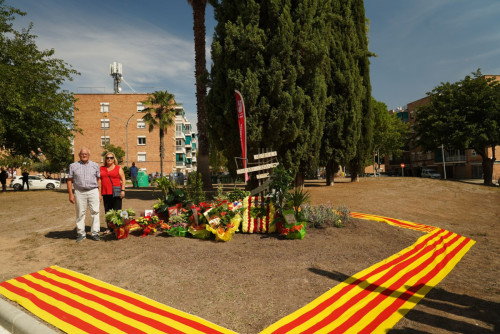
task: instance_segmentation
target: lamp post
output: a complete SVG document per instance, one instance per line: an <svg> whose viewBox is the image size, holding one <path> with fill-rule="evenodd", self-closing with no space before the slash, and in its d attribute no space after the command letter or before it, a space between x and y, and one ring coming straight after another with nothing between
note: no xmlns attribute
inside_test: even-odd
<svg viewBox="0 0 500 334"><path fill-rule="evenodd" d="M112 117L124 123L126 128L126 163L127 169L129 166L129 162L128 143L128 128L129 122L131 119L136 113L134 112L127 120L126 122L120 118L110 115L110 117Z"/></svg>
<svg viewBox="0 0 500 334"><path fill-rule="evenodd" d="M444 149L444 144L442 144L441 147L442 154L443 160L443 165L444 177L445 181L447 179L446 172L445 156Z"/></svg>

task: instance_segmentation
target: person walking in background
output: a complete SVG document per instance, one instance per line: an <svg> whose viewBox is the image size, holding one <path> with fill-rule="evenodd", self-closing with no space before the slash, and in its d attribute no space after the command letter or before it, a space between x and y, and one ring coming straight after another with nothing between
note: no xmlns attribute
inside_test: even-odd
<svg viewBox="0 0 500 334"><path fill-rule="evenodd" d="M0 182L2 186L2 191L6 191L6 183L8 176L8 174L6 170L2 167L0 173Z"/></svg>
<svg viewBox="0 0 500 334"><path fill-rule="evenodd" d="M20 190L24 190L24 185L26 184L27 189L29 192L29 174L25 169L22 173L22 189Z"/></svg>
<svg viewBox="0 0 500 334"><path fill-rule="evenodd" d="M118 165L114 153L108 152L105 156L104 166L100 166L101 188L101 195L104 203L105 213L111 210L122 210L122 200L125 196L125 188L126 182L125 175L122 168ZM119 196L115 196L113 193L113 186L122 188ZM111 229L107 221L107 229L104 234L111 234Z"/></svg>
<svg viewBox="0 0 500 334"><path fill-rule="evenodd" d="M80 150L79 155L80 160L70 164L67 182L67 187L69 195L69 201L76 205L76 219L77 237L76 242L81 242L86 238L85 227L85 220L87 207L89 207L92 221L91 230L92 239L96 241L100 240L99 234L100 230L100 194L101 186L99 165L97 163L90 161L90 151L85 147ZM75 189L73 194L72 185Z"/></svg>
<svg viewBox="0 0 500 334"><path fill-rule="evenodd" d="M135 162L132 162L132 166L130 168L130 174L133 187L134 188L139 188L138 183L138 167L135 166Z"/></svg>

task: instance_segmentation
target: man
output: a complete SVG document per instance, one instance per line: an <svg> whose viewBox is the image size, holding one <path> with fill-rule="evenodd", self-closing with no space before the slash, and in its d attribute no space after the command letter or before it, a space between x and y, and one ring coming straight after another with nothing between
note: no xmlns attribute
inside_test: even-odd
<svg viewBox="0 0 500 334"><path fill-rule="evenodd" d="M23 171L22 172L22 189L20 190L24 190L24 189L25 183L28 191L29 191L29 173L25 170Z"/></svg>
<svg viewBox="0 0 500 334"><path fill-rule="evenodd" d="M97 241L101 240L98 234L100 231L100 219L99 215L100 211L101 189L100 172L100 168L97 163L90 161L90 153L88 149L84 147L79 152L80 161L70 164L67 182L67 187L69 195L69 201L76 205L76 210L77 242L81 242L86 238L85 229L85 220L87 207L89 207L92 220L91 230L92 240ZM75 189L73 195L72 185Z"/></svg>
<svg viewBox="0 0 500 334"><path fill-rule="evenodd" d="M0 182L2 186L2 191L6 191L6 180L7 182L8 174L7 172L2 166L0 174Z"/></svg>
<svg viewBox="0 0 500 334"><path fill-rule="evenodd" d="M133 188L139 188L138 185L138 178L137 180L138 174L138 169L135 165L135 162L132 162L132 166L130 168L131 181L132 181Z"/></svg>

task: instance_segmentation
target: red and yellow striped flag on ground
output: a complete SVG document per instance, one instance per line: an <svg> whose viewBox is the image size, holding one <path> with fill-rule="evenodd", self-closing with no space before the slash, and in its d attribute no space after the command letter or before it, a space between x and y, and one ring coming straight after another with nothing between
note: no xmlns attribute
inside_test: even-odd
<svg viewBox="0 0 500 334"><path fill-rule="evenodd" d="M42 319L68 333L214 333L235 333L195 316L177 310L147 298L81 274L57 266L53 266L38 272L9 280L0 284L0 293L21 305Z"/></svg>
<svg viewBox="0 0 500 334"><path fill-rule="evenodd" d="M352 213L352 217L378 221L405 228L426 232L415 244L351 277L308 304L262 331L262 333L370 333L385 332L391 328L437 284L447 275L473 245L475 241L439 228L386 217L356 213ZM37 272L0 283L0 294L18 303L42 319L68 333L229 333L233 332L202 319L161 304L147 298L81 274L55 266Z"/></svg>

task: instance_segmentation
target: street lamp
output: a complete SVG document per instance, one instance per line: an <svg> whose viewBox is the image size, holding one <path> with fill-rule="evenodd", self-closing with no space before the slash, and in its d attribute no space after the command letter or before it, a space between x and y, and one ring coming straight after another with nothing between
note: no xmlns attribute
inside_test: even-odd
<svg viewBox="0 0 500 334"><path fill-rule="evenodd" d="M126 130L126 163L127 169L129 166L129 162L128 145L128 126L129 122L131 119L136 113L134 112L127 120L126 122L120 118L110 115L110 117L112 117L123 122L125 124Z"/></svg>

